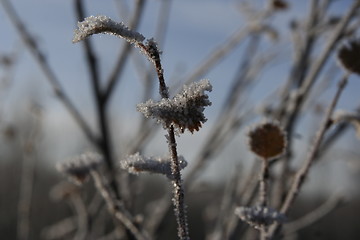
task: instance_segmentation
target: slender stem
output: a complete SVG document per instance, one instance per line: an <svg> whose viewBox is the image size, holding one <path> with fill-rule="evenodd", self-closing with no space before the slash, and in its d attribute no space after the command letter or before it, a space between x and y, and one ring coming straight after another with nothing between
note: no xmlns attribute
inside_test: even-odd
<svg viewBox="0 0 360 240"><path fill-rule="evenodd" d="M109 101L112 95L112 94L116 88L116 86L119 82L120 78L120 76L125 68L126 64L126 62L131 53L132 47L130 43L124 43L124 47L121 53L118 58L114 68L111 73L109 77L107 85L104 91L104 100L105 102ZM143 11L145 8L145 1L143 0L137 0L135 4L135 8L134 13L129 25L130 29L136 30L140 22L141 18L143 15Z"/></svg>
<svg viewBox="0 0 360 240"><path fill-rule="evenodd" d="M84 43L86 58L89 70L94 93L95 101L96 105L99 128L101 133L101 138L99 144L109 171L111 175L111 185L118 199L119 195L116 181L115 180L115 169L113 165L111 139L109 128L109 120L107 114L107 105L104 96L103 92L100 85L99 69L95 52L93 51L93 47L89 39L85 39ZM83 3L82 0L75 0L75 7L79 22L85 18Z"/></svg>
<svg viewBox="0 0 360 240"><path fill-rule="evenodd" d="M45 56L42 52L38 47L36 41L26 29L24 24L9 1L7 0L1 0L6 13L8 14L10 20L11 20L19 34L23 42L39 65L41 69L44 73L53 90L58 98L62 102L69 112L88 138L93 144L97 146L99 145L99 141L96 135L94 135L91 129L88 124L77 109L68 96L65 92L55 74L46 60Z"/></svg>
<svg viewBox="0 0 360 240"><path fill-rule="evenodd" d="M268 196L268 187L269 169L269 161L266 159L262 159L262 165L259 182L259 205L265 207L268 205L268 200L267 202Z"/></svg>
<svg viewBox="0 0 360 240"><path fill-rule="evenodd" d="M185 202L184 198L184 194L183 183L181 175L181 170L177 153L177 143L176 143L174 127L172 125L168 130L168 141L169 149L171 156L171 169L173 177L172 183L173 185L173 202L174 210L178 226L178 237L182 240L190 240L189 234L187 218ZM152 49L151 55L155 65L159 81L159 92L162 98L169 98L169 92L165 82L159 52L157 49Z"/></svg>
<svg viewBox="0 0 360 240"><path fill-rule="evenodd" d="M169 148L171 155L171 167L173 178L172 183L174 188L173 191L173 201L175 214L178 225L178 237L182 240L186 240L190 239L189 234L187 219L186 209L184 197L184 191L183 187L181 174L180 170L181 170L178 158L177 151L175 136L174 132L174 128L172 125L168 131L168 138Z"/></svg>
<svg viewBox="0 0 360 240"><path fill-rule="evenodd" d="M111 188L106 184L104 182L101 175L96 171L91 171L91 175L94 181L96 187L99 192L103 198L104 199L109 211L112 215L112 216L123 224L133 235L137 240L145 240L150 238L145 234L140 231L138 227L134 224L131 216L130 215L125 209L121 208L121 205L116 203L116 199L114 194Z"/></svg>
<svg viewBox="0 0 360 240"><path fill-rule="evenodd" d="M292 205L302 186L312 164L316 156L316 154L324 136L327 129L328 129L331 116L338 101L342 92L346 85L348 81L349 73L345 73L338 85L337 91L328 109L325 116L320 128L315 137L314 144L313 144L308 156L305 161L303 165L296 174L293 182L280 211L281 213L286 214ZM269 230L269 236L272 236L275 232L279 224L275 223Z"/></svg>

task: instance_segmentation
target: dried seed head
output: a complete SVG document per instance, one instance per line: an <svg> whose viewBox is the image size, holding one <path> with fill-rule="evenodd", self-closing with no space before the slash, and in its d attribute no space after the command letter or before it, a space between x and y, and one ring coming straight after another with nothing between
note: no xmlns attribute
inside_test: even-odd
<svg viewBox="0 0 360 240"><path fill-rule="evenodd" d="M94 34L103 33L114 35L118 37L122 38L131 43L137 44L145 40L145 37L141 34L135 31L131 30L126 26L122 23L119 23L112 20L109 17L100 15L101 16L91 16L84 19L84 21L78 23L78 29L75 30L73 39L73 43L78 42Z"/></svg>
<svg viewBox="0 0 360 240"><path fill-rule="evenodd" d="M169 179L173 180L171 168L171 161L170 157L147 157L143 156L138 153L128 156L124 159L120 161L120 167L123 169L128 171L129 173L136 174L143 172L153 173L166 175ZM187 166L187 162L182 156L178 156L179 161L181 170Z"/></svg>
<svg viewBox="0 0 360 240"><path fill-rule="evenodd" d="M347 70L353 73L360 74L360 40L358 39L353 39L348 42L348 43L343 45L338 52L338 60L343 67Z"/></svg>
<svg viewBox="0 0 360 240"><path fill-rule="evenodd" d="M83 184L88 178L90 171L94 170L103 163L103 157L100 155L96 153L90 152L88 152L67 160L63 162L56 165L57 170L69 176L71 180L75 183L79 185Z"/></svg>
<svg viewBox="0 0 360 240"><path fill-rule="evenodd" d="M276 10L286 10L288 7L288 3L286 1L280 0L273 0L271 3L273 8Z"/></svg>
<svg viewBox="0 0 360 240"><path fill-rule="evenodd" d="M284 215L270 208L262 206L248 207L241 207L243 206L235 208L235 213L242 221L246 222L250 225L257 229L261 228L263 226L268 226L274 222L283 223L286 219Z"/></svg>
<svg viewBox="0 0 360 240"><path fill-rule="evenodd" d="M165 99L165 98L158 102L154 102L151 100L137 105L137 110L145 115L145 117L152 117L158 120L158 122L162 123L165 129L167 129L172 125L177 128L180 133L183 133L187 128L192 134L194 130L198 131L202 125L207 120L203 113L206 106L210 106L211 104L205 91L212 91L212 86L208 80L200 80L202 81L184 87L183 91L175 96L173 99Z"/></svg>
<svg viewBox="0 0 360 240"><path fill-rule="evenodd" d="M259 156L260 158L269 160L278 157L284 153L286 146L286 134L277 123L271 122L266 122L257 125L250 130L248 134L250 150L255 154Z"/></svg>

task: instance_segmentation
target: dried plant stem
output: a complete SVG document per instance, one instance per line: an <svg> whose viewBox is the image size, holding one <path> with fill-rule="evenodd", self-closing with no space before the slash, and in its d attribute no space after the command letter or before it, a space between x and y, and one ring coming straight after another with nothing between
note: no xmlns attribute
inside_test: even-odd
<svg viewBox="0 0 360 240"><path fill-rule="evenodd" d="M173 193L173 202L175 214L178 225L178 235L181 240L186 240L190 239L189 235L187 219L186 208L184 198L184 192L180 170L181 170L177 153L176 141L175 139L174 128L172 125L168 131L168 136L169 148L171 155L171 167L172 173L174 180L172 180L173 188L174 186Z"/></svg>
<svg viewBox="0 0 360 240"><path fill-rule="evenodd" d="M99 129L101 134L101 138L99 140L99 146L98 146L104 155L104 158L109 172L111 177L111 182L110 184L117 198L120 198L118 191L117 183L115 180L115 169L113 165L113 159L112 152L111 139L109 127L109 120L107 114L107 103L105 100L104 94L101 88L100 83L99 69L98 64L97 57L93 49L93 47L89 39L84 39L85 54L92 84L96 107L98 120ZM82 0L75 0L75 7L77 15L79 21L83 20L85 16L84 12L84 8Z"/></svg>
<svg viewBox="0 0 360 240"><path fill-rule="evenodd" d="M76 212L77 216L77 221L78 225L77 228L77 232L74 238L76 240L85 240L88 233L88 215L87 210L85 204L80 195L76 193L71 195L70 199Z"/></svg>
<svg viewBox="0 0 360 240"><path fill-rule="evenodd" d="M267 202L268 196L268 187L269 169L269 161L266 159L262 159L262 164L259 181L259 205L262 206L266 207L268 204L268 200Z"/></svg>
<svg viewBox="0 0 360 240"><path fill-rule="evenodd" d="M114 194L107 184L105 184L103 179L101 175L96 171L91 171L91 175L94 181L96 187L99 192L105 201L109 211L111 215L125 226L127 230L129 230L137 240L143 240L150 239L146 234L142 233L139 229L133 222L130 215L125 209L121 209L121 205L116 203L116 200Z"/></svg>
<svg viewBox="0 0 360 240"><path fill-rule="evenodd" d="M177 221L178 227L178 237L182 240L190 240L189 234L187 218L185 202L184 197L184 192L182 179L181 174L181 169L178 157L177 150L177 145L176 141L175 136L174 126L170 126L168 130L168 141L169 149L171 156L171 169L173 177L172 183L173 187L173 203L175 215ZM164 79L162 66L160 59L159 52L157 49L153 53L153 58L155 65L159 81L159 92L162 98L169 98L169 92Z"/></svg>
<svg viewBox="0 0 360 240"><path fill-rule="evenodd" d="M327 215L332 212L340 206L343 201L343 198L339 195L336 194L330 198L320 206L304 216L294 221L287 224L286 225L284 231L285 238L290 235L313 224L321 219L322 219Z"/></svg>
<svg viewBox="0 0 360 240"><path fill-rule="evenodd" d="M42 52L38 47L36 41L26 29L24 24L9 1L7 0L1 0L6 13L8 14L10 20L11 20L19 34L22 40L32 55L39 65L53 89L56 95L63 103L69 112L73 117L90 141L98 147L99 142L97 138L93 133L91 129L88 124L79 112L75 106L66 94L55 74L46 60L45 56Z"/></svg>
<svg viewBox="0 0 360 240"><path fill-rule="evenodd" d="M268 203L268 189L269 169L269 163L268 159L262 159L262 165L260 174L259 185L259 205L265 207L267 207ZM260 229L260 239L263 240L267 240L267 226L263 225L262 225Z"/></svg>
<svg viewBox="0 0 360 240"><path fill-rule="evenodd" d="M308 156L305 161L302 167L298 171L295 176L294 180L282 206L280 212L286 214L290 208L299 192L302 186L312 164L316 156L316 154L321 143L325 133L328 128L329 121L331 116L338 101L342 92L348 81L349 73L345 73L339 83L337 91L327 111L322 124L321 125L319 130L316 135L315 139ZM272 237L278 226L276 222L269 230L269 234L268 236Z"/></svg>

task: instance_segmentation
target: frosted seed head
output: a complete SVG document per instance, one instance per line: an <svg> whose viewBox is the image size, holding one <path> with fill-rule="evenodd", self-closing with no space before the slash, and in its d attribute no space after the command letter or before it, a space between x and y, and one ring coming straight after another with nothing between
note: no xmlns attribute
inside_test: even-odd
<svg viewBox="0 0 360 240"><path fill-rule="evenodd" d="M360 57L359 59L360 51L360 39L352 39L354 40L350 40L347 44L345 44L339 49L337 57L338 57L338 60L342 67L348 71L356 74L360 74Z"/></svg>
<svg viewBox="0 0 360 240"><path fill-rule="evenodd" d="M263 159L268 160L281 156L285 151L287 143L286 138L286 133L283 131L278 123L266 121L266 122L256 125L250 130L248 134L249 140L249 146L251 151L258 156Z"/></svg>
<svg viewBox="0 0 360 240"><path fill-rule="evenodd" d="M69 159L57 164L56 167L58 171L63 173L70 177L71 180L75 183L79 185L83 184L88 178L90 171L94 170L98 167L103 163L103 157L97 153L89 152L87 152L75 157Z"/></svg>
<svg viewBox="0 0 360 240"><path fill-rule="evenodd" d="M259 229L263 226L268 226L275 222L281 223L285 222L286 218L284 215L271 208L266 207L262 206L246 207L240 206L242 207L237 207L235 210L235 214L243 221L247 223L251 226L257 229Z"/></svg>
<svg viewBox="0 0 360 240"><path fill-rule="evenodd" d="M191 132L198 131L207 120L203 112L206 106L210 106L211 104L205 91L212 91L212 86L208 80L202 80L199 82L190 84L189 86L184 86L184 89L172 99L163 99L158 102L154 102L151 100L137 105L137 110L145 115L143 116L148 117L156 118L158 122L163 124L164 129L168 129L172 125L176 128L178 132L183 133L187 129Z"/></svg>
<svg viewBox="0 0 360 240"><path fill-rule="evenodd" d="M131 30L126 26L122 23L119 23L112 20L109 17L100 15L101 16L91 16L84 19L84 21L78 23L78 28L74 32L73 43L76 43L94 34L103 33L114 35L118 37L122 38L131 43L137 44L144 41L145 37L141 34L135 31Z"/></svg>

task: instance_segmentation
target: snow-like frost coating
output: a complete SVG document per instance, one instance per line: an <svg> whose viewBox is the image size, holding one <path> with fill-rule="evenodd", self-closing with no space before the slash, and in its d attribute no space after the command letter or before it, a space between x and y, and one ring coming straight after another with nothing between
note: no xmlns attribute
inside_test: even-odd
<svg viewBox="0 0 360 240"><path fill-rule="evenodd" d="M83 22L78 22L78 29L75 30L74 33L73 43L76 43L94 34L103 33L114 35L123 38L127 41L131 43L138 43L144 41L145 37L141 34L135 31L131 30L126 26L122 23L119 23L112 20L109 17L100 15L101 16L92 16L85 18Z"/></svg>

